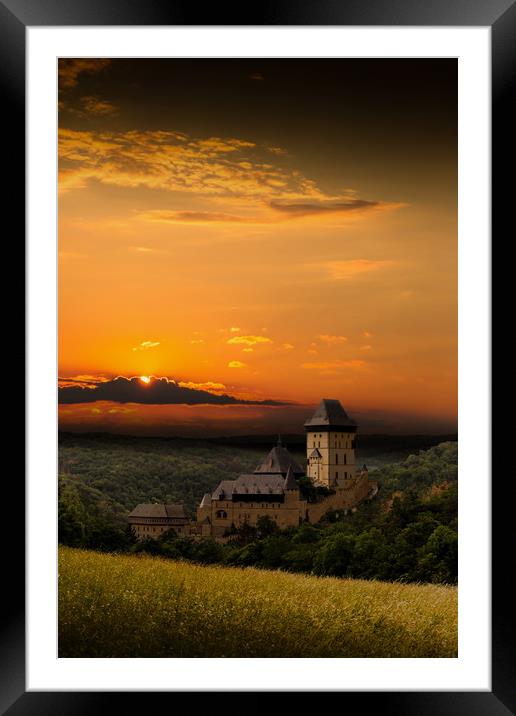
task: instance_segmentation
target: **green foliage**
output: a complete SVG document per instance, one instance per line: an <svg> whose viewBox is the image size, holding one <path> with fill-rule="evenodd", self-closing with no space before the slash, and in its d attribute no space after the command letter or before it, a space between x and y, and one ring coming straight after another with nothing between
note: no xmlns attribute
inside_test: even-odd
<svg viewBox="0 0 516 716"><path fill-rule="evenodd" d="M58 527L59 542L73 546L91 547L102 550L119 550L129 547L134 541L134 537L128 529L124 511L116 501L106 498L102 492L66 475L59 475Z"/></svg>
<svg viewBox="0 0 516 716"><path fill-rule="evenodd" d="M435 529L419 552L419 558L416 570L414 576L421 581L428 581L449 583L456 582L458 550L457 533L444 525L439 525Z"/></svg>
<svg viewBox="0 0 516 716"><path fill-rule="evenodd" d="M278 533L279 529L275 521L271 519L271 517L267 515L264 515L258 518L256 527L257 535L258 539L263 539L267 537Z"/></svg>
<svg viewBox="0 0 516 716"><path fill-rule="evenodd" d="M127 512L140 502L153 500L185 502L193 509L204 492L209 491L222 479L230 479L255 467L263 455L246 447L223 446L197 441L130 439L68 438L60 448L61 475L59 481L59 539L63 544L109 551L144 553L205 564L217 563L343 577L456 584L457 577L457 443L447 442L410 456L402 463L384 466L370 474L379 481L380 491L377 498L363 504L352 515L340 510L329 511L320 525L305 523L281 532L269 517L261 517L255 528L247 523L228 531L229 543L222 545L210 540L179 537L171 530L156 540L135 543L134 536L127 531ZM301 487L313 502L322 496L307 478L300 478Z"/></svg>
<svg viewBox="0 0 516 716"><path fill-rule="evenodd" d="M253 541L257 538L257 531L256 527L252 526L246 521L245 521L236 528L236 537L235 542L242 544L246 544Z"/></svg>
<svg viewBox="0 0 516 716"><path fill-rule="evenodd" d="M426 452L410 458L400 465L385 468L397 492L395 498L381 486L381 497L364 504L351 515L337 510L329 514L323 524L313 525L306 522L277 534L269 535L244 524L239 533L239 539L224 546L225 562L229 564L244 565L321 575L370 579L425 582L455 584L457 580L457 483L440 480L453 478L456 446L450 444L431 449L432 461ZM409 474L409 466L421 475L424 466L432 463L432 476L422 475L420 485L415 485ZM402 485L409 486L403 491L399 490Z"/></svg>
<svg viewBox="0 0 516 716"><path fill-rule="evenodd" d="M119 511L126 515L140 502L162 502L183 503L188 513L193 516L204 493L212 491L222 479L234 479L241 473L252 472L263 457L263 453L258 449L218 445L206 441L171 438L137 438L107 435L88 436L61 434L59 438L59 469L60 475L96 491L101 499L114 503Z"/></svg>
<svg viewBox="0 0 516 716"><path fill-rule="evenodd" d="M313 658L336 657L359 658L371 657L388 658L452 658L457 656L457 589L453 587L346 580L219 566L201 566L139 554L135 555L102 554L63 547L59 554L59 624L58 641L60 658L169 658L173 657L210 658ZM442 533L431 544L438 550L448 541ZM278 537L269 537L260 544L275 540L274 554L280 553ZM314 543L296 546L311 549Z"/></svg>
<svg viewBox="0 0 516 716"><path fill-rule="evenodd" d="M329 495L335 492L324 486L315 485L308 476L302 476L296 479L300 489L301 495L306 500L311 503L317 503Z"/></svg>
<svg viewBox="0 0 516 716"><path fill-rule="evenodd" d="M420 491L425 488L444 483L457 481L458 442L445 442L413 455L409 455L404 462L386 465L377 470L371 471L371 476L378 480L381 485L382 493L387 494L399 490L405 491L411 488Z"/></svg>
<svg viewBox="0 0 516 716"><path fill-rule="evenodd" d="M355 539L352 535L338 534L334 534L324 540L314 559L313 572L318 575L325 575L342 577L348 575L348 568L352 559L355 545Z"/></svg>
<svg viewBox="0 0 516 716"><path fill-rule="evenodd" d="M353 545L353 551L349 566L349 572L352 574L361 574L361 578L371 579L384 580L389 578L389 544L386 537L379 528L373 527L358 534Z"/></svg>
<svg viewBox="0 0 516 716"><path fill-rule="evenodd" d="M316 527L308 522L303 522L295 531L293 535L291 540L293 544L308 544L317 542L320 538L320 530Z"/></svg>

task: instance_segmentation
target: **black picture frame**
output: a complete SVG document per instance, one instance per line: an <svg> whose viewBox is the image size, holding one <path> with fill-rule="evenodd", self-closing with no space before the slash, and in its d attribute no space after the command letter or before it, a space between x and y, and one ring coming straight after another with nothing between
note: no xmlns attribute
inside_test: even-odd
<svg viewBox="0 0 516 716"><path fill-rule="evenodd" d="M13 244L24 245L25 187L25 48L26 28L31 26L172 25L176 26L199 25L240 26L248 25L482 26L491 28L492 48L492 235L497 237L493 257L503 254L505 227L512 227L512 182L506 180L512 169L509 147L516 124L511 82L514 78L516 33L516 6L513 0L342 0L268 0L246 9L243 3L227 3L201 6L194 2L153 0L0 0L0 83L3 99L5 131L4 161L9 170L9 212L17 217L11 228ZM516 671L510 626L513 597L506 581L508 546L514 543L510 503L506 498L503 471L498 455L509 442L509 420L504 427L501 420L492 441L492 475L498 475L492 486L493 523L492 532L492 692L346 692L345 708L366 707L381 709L382 714L455 715L491 714L495 716L516 712L514 675ZM130 699L131 708L156 708L156 698L171 700L171 693L25 692L25 555L20 526L24 518L24 486L18 469L10 474L6 502L16 522L17 539L5 547L12 558L8 580L4 583L0 653L0 711L15 716L26 714L97 714L121 708L120 699ZM505 282L498 282L492 288L493 330L505 295ZM507 351L493 352L500 375L509 365ZM499 405L493 395L492 409Z"/></svg>

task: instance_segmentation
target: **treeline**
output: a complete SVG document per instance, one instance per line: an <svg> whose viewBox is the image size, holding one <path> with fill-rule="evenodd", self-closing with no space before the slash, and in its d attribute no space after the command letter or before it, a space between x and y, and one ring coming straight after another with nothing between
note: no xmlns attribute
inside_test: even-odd
<svg viewBox="0 0 516 716"><path fill-rule="evenodd" d="M327 524L315 525L303 522L299 527L280 531L269 517L261 517L256 528L245 526L235 532L230 542L222 545L211 540L198 540L178 537L171 531L154 540L135 542L128 549L132 552L142 552L206 564L218 563L228 565L257 567L318 575L396 581L456 584L457 580L457 538L456 523L457 485L449 485L437 494L420 498L413 489L394 498L388 510L379 510L378 505L368 504L350 516L327 514Z"/></svg>
<svg viewBox="0 0 516 716"><path fill-rule="evenodd" d="M220 564L257 567L321 575L395 581L443 583L454 584L457 580L457 443L444 443L417 455L411 455L402 463L387 466L373 473L381 486L378 498L361 506L353 513L328 512L323 523L316 525L303 523L298 527L280 531L272 520L266 517L261 518L256 528L246 525L234 530L228 543L220 544L210 539L181 538L170 531L157 540L136 541L116 503L106 500L99 510L99 496L83 486L64 484L60 499L59 522L60 541L71 546L132 553L143 552L205 564ZM77 490L83 490L80 499L73 500Z"/></svg>

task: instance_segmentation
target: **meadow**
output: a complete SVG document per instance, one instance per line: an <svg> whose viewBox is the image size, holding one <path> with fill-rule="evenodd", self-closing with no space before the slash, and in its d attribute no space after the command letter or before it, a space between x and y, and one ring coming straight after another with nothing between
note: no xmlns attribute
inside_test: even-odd
<svg viewBox="0 0 516 716"><path fill-rule="evenodd" d="M134 555L106 554L60 546L59 553L59 657L445 657L457 657L457 588L452 586L397 583L325 577L248 568L205 566L140 554Z"/></svg>

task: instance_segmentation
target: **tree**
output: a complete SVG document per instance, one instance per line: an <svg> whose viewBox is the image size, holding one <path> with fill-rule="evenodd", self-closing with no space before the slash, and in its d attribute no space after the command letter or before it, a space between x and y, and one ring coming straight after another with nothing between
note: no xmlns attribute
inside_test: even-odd
<svg viewBox="0 0 516 716"><path fill-rule="evenodd" d="M223 547L212 539L203 539L193 544L193 548L191 553L191 557L193 560L202 564L211 564L221 562L223 558Z"/></svg>
<svg viewBox="0 0 516 716"><path fill-rule="evenodd" d="M158 541L150 537L146 537L146 538L138 540L131 549L131 552L135 553L139 553L141 552L153 555L161 555L161 549Z"/></svg>
<svg viewBox="0 0 516 716"><path fill-rule="evenodd" d="M355 539L352 535L336 534L331 537L323 541L321 547L317 552L314 559L313 570L315 574L333 576L345 576L352 558L355 543Z"/></svg>
<svg viewBox="0 0 516 716"><path fill-rule="evenodd" d="M237 541L243 544L251 542L256 538L257 532L256 528L250 525L246 519L237 529Z"/></svg>
<svg viewBox="0 0 516 716"><path fill-rule="evenodd" d="M422 581L441 582L452 584L456 583L458 567L457 563L458 549L457 533L445 525L439 525L432 533L428 539L424 547L420 550L418 563L415 572L415 577Z"/></svg>
<svg viewBox="0 0 516 716"><path fill-rule="evenodd" d="M263 541L258 542L252 542L236 549L231 549L227 558L227 563L242 566L252 566L257 565L262 561L263 547Z"/></svg>
<svg viewBox="0 0 516 716"><path fill-rule="evenodd" d="M292 544L290 549L283 555L283 564L286 569L290 571L309 573L311 573L313 568L314 558L316 553L317 547L315 543L300 543L296 544Z"/></svg>
<svg viewBox="0 0 516 716"><path fill-rule="evenodd" d="M306 544L313 543L317 542L320 538L320 533L318 529L308 522L303 522L297 529L294 533L292 537L292 542L295 544Z"/></svg>
<svg viewBox="0 0 516 716"><path fill-rule="evenodd" d="M284 557L290 548L290 541L286 535L274 535L266 538L263 542L263 546L261 562L261 566L271 569L278 569L285 565Z"/></svg>
<svg viewBox="0 0 516 716"><path fill-rule="evenodd" d="M385 537L378 528L374 527L370 529L362 532L356 537L351 562L349 568L349 572L351 576L359 578L372 579L386 579L388 575L389 564L388 560L389 548Z"/></svg>
<svg viewBox="0 0 516 716"><path fill-rule="evenodd" d="M279 529L275 521L271 519L270 515L263 515L258 518L256 527L257 531L257 535L258 539L263 539L279 532Z"/></svg>

